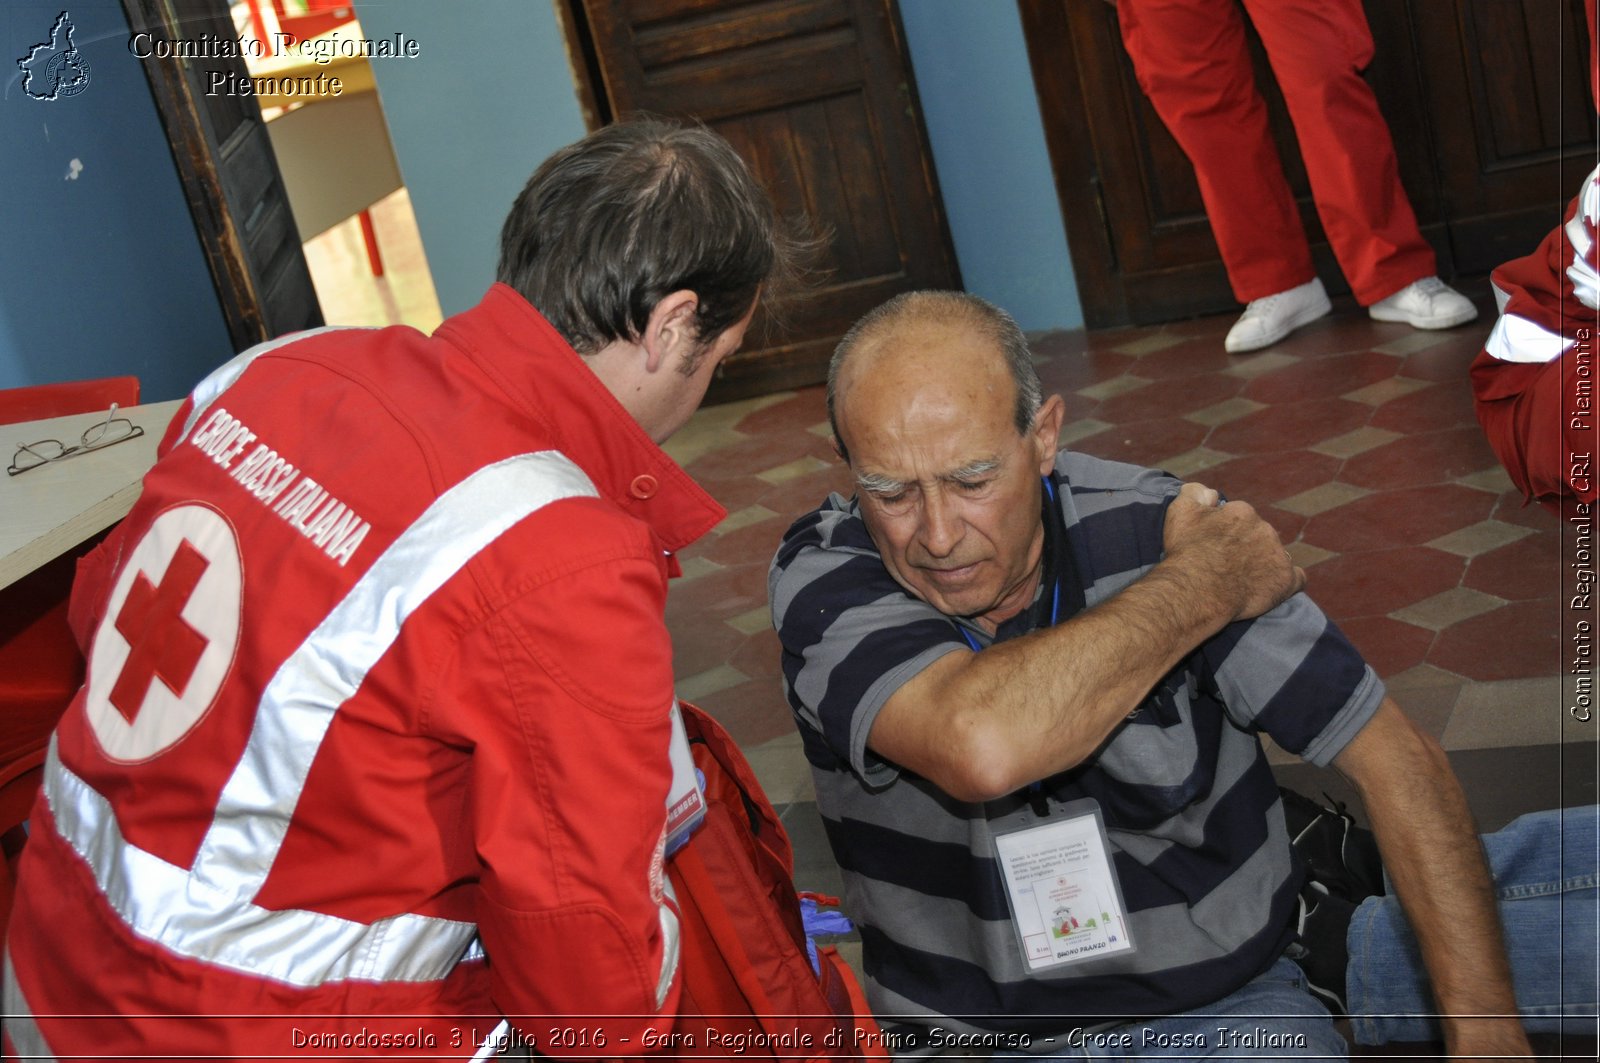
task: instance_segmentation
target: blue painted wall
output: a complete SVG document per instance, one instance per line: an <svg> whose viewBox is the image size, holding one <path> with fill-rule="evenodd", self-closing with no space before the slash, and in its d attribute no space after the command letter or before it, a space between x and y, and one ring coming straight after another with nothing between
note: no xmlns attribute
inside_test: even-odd
<svg viewBox="0 0 1600 1063"><path fill-rule="evenodd" d="M131 373L139 375L147 402L178 397L232 353L217 299L140 61L128 51L129 29L120 4L113 0L72 0L66 9L76 29L72 40L89 64L89 81L78 95L42 101L28 96L16 61L48 38L65 0L5 0L0 6L0 388Z"/></svg>
<svg viewBox="0 0 1600 1063"><path fill-rule="evenodd" d="M548 0L482 0L446 3L412 0L358 0L356 10L365 35L374 40L403 33L419 42L417 57L373 61L373 68L400 169L409 193L443 313L447 316L475 305L494 278L500 226L527 178L546 156L586 134L554 4Z"/></svg>
<svg viewBox="0 0 1600 1063"><path fill-rule="evenodd" d="M1008 309L1024 329L1081 328L1084 320L1070 260L1019 15L1015 4L964 0L901 0L900 9L945 207L966 289Z"/></svg>
<svg viewBox="0 0 1600 1063"><path fill-rule="evenodd" d="M356 0L365 34L374 39L402 31L419 41L419 57L373 63L403 178L409 189L443 311L447 315L473 305L492 279L499 225L520 186L545 155L585 133L558 22L551 1L475 0L446 4L406 0ZM959 264L966 288L1008 308L1026 329L1082 327L1083 321L1015 4L966 0L902 0L902 16Z"/></svg>

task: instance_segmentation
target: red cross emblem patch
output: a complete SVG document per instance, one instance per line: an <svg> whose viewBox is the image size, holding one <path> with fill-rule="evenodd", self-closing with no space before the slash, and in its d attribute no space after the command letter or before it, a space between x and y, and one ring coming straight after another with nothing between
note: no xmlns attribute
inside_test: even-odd
<svg viewBox="0 0 1600 1063"><path fill-rule="evenodd" d="M85 711L97 740L108 758L135 763L158 755L186 736L208 711L234 658L240 627L242 569L236 536L226 518L206 505L184 505L160 513L133 550L114 587L90 651Z"/></svg>

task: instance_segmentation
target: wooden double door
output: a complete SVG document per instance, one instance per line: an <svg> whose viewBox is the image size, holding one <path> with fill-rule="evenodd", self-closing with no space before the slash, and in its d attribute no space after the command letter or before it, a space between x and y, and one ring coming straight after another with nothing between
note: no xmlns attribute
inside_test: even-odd
<svg viewBox="0 0 1600 1063"><path fill-rule="evenodd" d="M779 213L807 218L822 247L804 296L779 304L781 323L758 318L742 351L724 363L710 392L713 401L822 381L834 344L857 318L892 295L915 288L954 288L960 285L896 7L890 0L570 0L570 35L586 49L594 122L637 111L700 119L731 142L772 195Z"/></svg>
<svg viewBox="0 0 1600 1063"><path fill-rule="evenodd" d="M1481 275L1507 259L1529 252L1554 224L1596 158L1595 111L1586 85L1589 55L1583 0L1367 0L1365 7L1377 49L1366 75L1394 136L1401 176L1425 235L1438 251L1441 275ZM1140 90L1118 32L1114 8L1101 0L1019 0L1044 123L1086 320L1090 327L1153 323L1236 308L1188 162ZM1333 291L1348 291L1321 232L1292 127L1259 43L1251 33L1258 83L1268 104L1272 128L1317 259L1319 274Z"/></svg>

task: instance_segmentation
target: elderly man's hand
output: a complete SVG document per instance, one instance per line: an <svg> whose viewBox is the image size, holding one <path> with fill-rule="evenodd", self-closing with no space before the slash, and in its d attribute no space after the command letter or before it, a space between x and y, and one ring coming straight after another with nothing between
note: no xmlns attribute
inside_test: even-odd
<svg viewBox="0 0 1600 1063"><path fill-rule="evenodd" d="M1185 483L1167 511L1164 529L1166 563L1180 567L1187 578L1210 589L1218 601L1231 607L1231 619L1246 619L1263 614L1305 586L1305 572L1294 564L1275 531L1249 504L1237 501L1221 504L1220 493L1199 483Z"/></svg>

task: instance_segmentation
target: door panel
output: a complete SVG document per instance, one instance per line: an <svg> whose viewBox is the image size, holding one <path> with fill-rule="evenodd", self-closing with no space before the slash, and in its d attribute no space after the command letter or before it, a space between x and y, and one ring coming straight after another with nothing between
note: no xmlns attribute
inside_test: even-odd
<svg viewBox="0 0 1600 1063"><path fill-rule="evenodd" d="M816 279L804 297L782 304L783 329L762 318L752 330L745 350L726 362L713 386L712 399L726 399L821 381L836 340L864 312L901 290L960 286L894 8L885 0L801 0L789 3L708 0L584 0L580 13L592 38L611 114L639 111L697 118L728 139L771 193L780 214L806 216L825 241Z"/></svg>
<svg viewBox="0 0 1600 1063"><path fill-rule="evenodd" d="M1552 224L1594 158L1593 111L1583 82L1588 56L1580 0L1367 0L1366 10L1377 53L1366 74L1395 141L1401 176L1424 235L1437 250L1442 275L1479 274L1531 248ZM1137 85L1110 6L1098 0L1019 0L1044 123L1087 321L1093 328L1236 310L1190 167ZM1295 136L1254 30L1249 33L1260 88L1269 110L1272 131L1324 282L1335 292L1348 290L1321 232Z"/></svg>
<svg viewBox="0 0 1600 1063"><path fill-rule="evenodd" d="M1411 5L1438 152L1438 178L1459 269L1478 274L1529 251L1559 219L1561 210L1595 162L1595 112L1586 83L1589 47L1581 0L1527 0L1520 2L1473 0L1468 3Z"/></svg>

